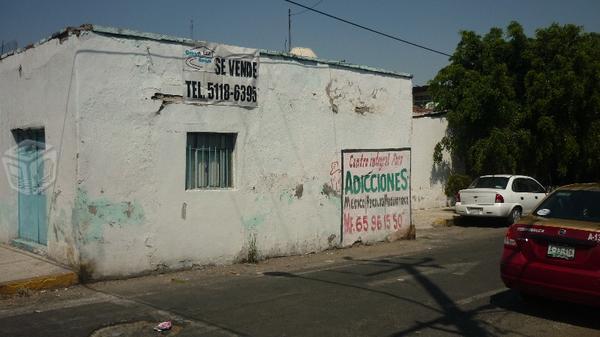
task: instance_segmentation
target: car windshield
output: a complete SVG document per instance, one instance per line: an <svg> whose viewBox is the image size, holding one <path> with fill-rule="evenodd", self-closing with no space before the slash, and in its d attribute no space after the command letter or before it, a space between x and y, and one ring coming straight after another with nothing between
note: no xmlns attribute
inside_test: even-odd
<svg viewBox="0 0 600 337"><path fill-rule="evenodd" d="M578 190L558 190L541 203L535 212L536 215L548 218L556 218L585 221L600 222L600 191Z"/></svg>
<svg viewBox="0 0 600 337"><path fill-rule="evenodd" d="M508 177L479 177L472 182L469 188L484 188L505 189L509 179Z"/></svg>

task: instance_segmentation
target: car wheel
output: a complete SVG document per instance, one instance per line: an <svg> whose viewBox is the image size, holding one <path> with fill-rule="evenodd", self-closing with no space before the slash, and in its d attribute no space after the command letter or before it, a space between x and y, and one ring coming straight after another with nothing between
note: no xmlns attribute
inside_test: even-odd
<svg viewBox="0 0 600 337"><path fill-rule="evenodd" d="M515 223L520 219L521 215L521 209L517 207L515 207L511 212L507 220L508 224L511 225Z"/></svg>

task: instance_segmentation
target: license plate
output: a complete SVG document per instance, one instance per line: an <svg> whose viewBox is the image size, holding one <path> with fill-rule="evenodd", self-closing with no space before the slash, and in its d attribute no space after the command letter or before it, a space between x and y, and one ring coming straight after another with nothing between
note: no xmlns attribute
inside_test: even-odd
<svg viewBox="0 0 600 337"><path fill-rule="evenodd" d="M574 259L575 255L575 248L571 247L554 245L553 244L549 244L547 254L548 257L563 259L570 260Z"/></svg>
<svg viewBox="0 0 600 337"><path fill-rule="evenodd" d="M483 210L482 208L473 208L469 207L468 210L469 214L482 214Z"/></svg>

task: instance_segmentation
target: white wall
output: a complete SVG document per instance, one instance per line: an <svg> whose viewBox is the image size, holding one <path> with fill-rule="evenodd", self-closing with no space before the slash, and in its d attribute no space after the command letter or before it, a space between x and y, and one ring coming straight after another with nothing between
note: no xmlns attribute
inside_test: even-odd
<svg viewBox="0 0 600 337"><path fill-rule="evenodd" d="M423 209L447 206L447 199L444 193L444 186L450 173L452 163L448 153L444 153L442 165L434 164L433 157L435 145L444 137L447 127L447 121L444 115L433 115L416 117L412 119L412 188L411 192L413 209Z"/></svg>
<svg viewBox="0 0 600 337"><path fill-rule="evenodd" d="M36 47L0 60L0 155L4 154L8 149L16 145L11 129L45 128L46 144L58 150L58 171L56 183L47 190L48 238L48 254L60 262L76 265L79 260L75 243L76 237L72 230L70 218L72 206L75 195L76 173L76 150L77 146L75 122L76 81L76 65L74 56L78 40L74 37L60 42L56 38ZM4 166L0 164L0 242L7 243L18 236L18 218L17 193L9 186Z"/></svg>
<svg viewBox="0 0 600 337"><path fill-rule="evenodd" d="M410 79L339 67L308 61L286 60L276 56L261 56L259 87L259 108L253 109L219 106L200 106L177 103L168 105L158 113L161 102L150 98L156 93L182 95L181 62L182 49L179 44L103 36L89 32L81 34L77 58L77 105L80 116L78 190L71 209L56 209L73 215L72 221L79 240L83 273L92 277L118 276L158 269L187 267L197 264L232 262L246 257L251 235L255 235L259 255L265 257L318 251L338 243L341 226L340 198L327 192L332 162L340 160L340 150L348 148L385 148L410 146L411 113L412 99ZM235 154L235 187L231 190L207 191L185 191L185 151L186 133L191 131L238 132Z"/></svg>

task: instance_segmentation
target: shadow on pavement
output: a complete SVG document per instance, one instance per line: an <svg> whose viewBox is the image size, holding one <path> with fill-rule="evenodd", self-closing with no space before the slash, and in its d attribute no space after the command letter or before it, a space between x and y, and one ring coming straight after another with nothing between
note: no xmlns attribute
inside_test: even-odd
<svg viewBox="0 0 600 337"><path fill-rule="evenodd" d="M600 329L600 320L598 317L598 308L577 304L552 300L538 297L523 298L515 291L506 289L506 291L492 296L489 303L505 310L553 321L591 329Z"/></svg>
<svg viewBox="0 0 600 337"><path fill-rule="evenodd" d="M270 276L294 278L352 288L384 295L429 309L439 314L438 318L422 322L418 321L413 325L401 331L397 331L389 336L402 336L420 332L425 329L435 330L465 336L501 336L509 334L520 336L528 336L514 331L501 328L483 320L477 319L477 314L499 312L499 308L492 304L488 304L469 311L461 309L442 288L425 275L418 271L417 267L426 267L443 268L434 264L434 258L416 259L410 262L394 262L389 259L367 260L359 260L348 257L346 259L378 266L390 266L385 270L371 273L363 276L372 277L394 271L403 271L412 276L429 295L436 305L428 305L407 297L400 296L384 290L375 289L371 287L323 279L305 274L301 275L283 272L270 272L264 274Z"/></svg>
<svg viewBox="0 0 600 337"><path fill-rule="evenodd" d="M505 219L501 218L485 217L458 217L458 216L454 218L454 225L461 227L469 227L492 228L508 228L508 225Z"/></svg>
<svg viewBox="0 0 600 337"><path fill-rule="evenodd" d="M284 272L270 272L264 274L270 276L294 278L352 288L388 296L412 304L421 306L437 313L438 317L430 320L422 321L416 321L413 325L388 336L403 336L421 332L428 329L437 331L465 336L502 336L506 335L523 336L531 336L524 333L503 327L487 321L482 318L491 314L503 314L508 311L552 321L564 323L590 329L600 329L600 321L597 316L597 309L580 305L541 299L524 301L517 292L508 289L491 296L486 304L467 310L463 309L446 294L443 289L425 275L418 271L417 267L443 268L435 263L435 259L430 257L418 259L410 258L403 258L404 262L399 262L387 259L363 260L346 257L346 259L385 269L365 274L356 274L368 277L374 277L379 275L396 271L403 271L411 275L418 284L425 290L436 305L428 305L407 297L397 295L391 292L363 285L350 284L339 281L326 280L306 274L301 275Z"/></svg>

